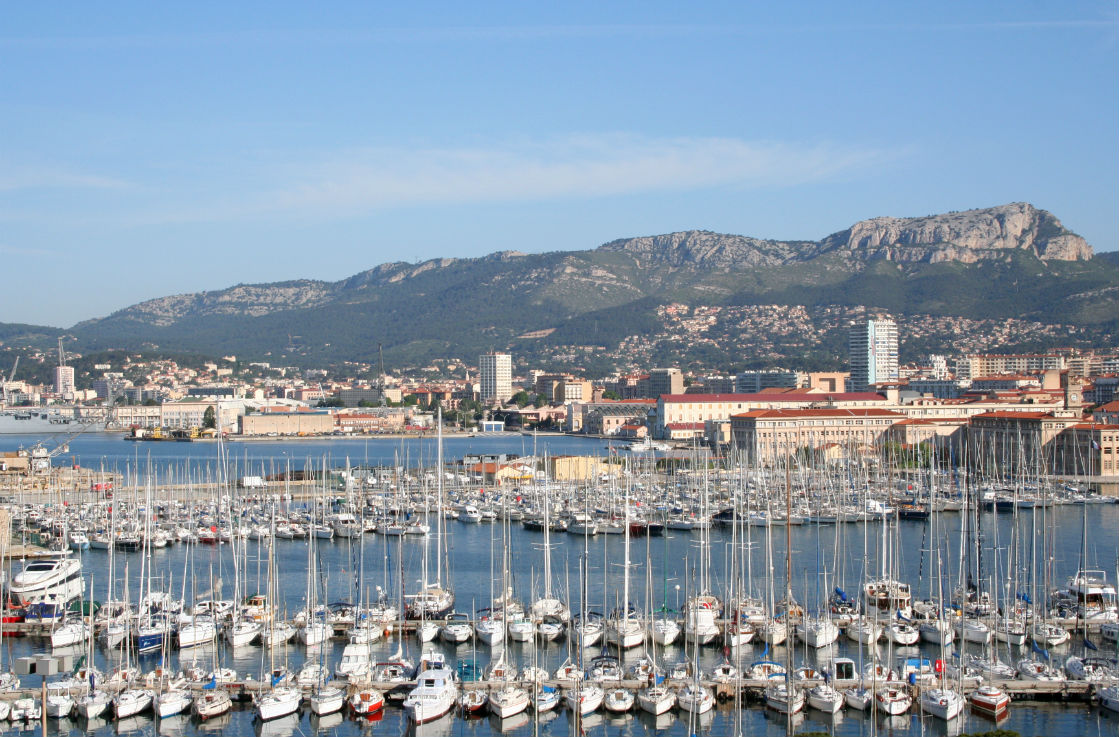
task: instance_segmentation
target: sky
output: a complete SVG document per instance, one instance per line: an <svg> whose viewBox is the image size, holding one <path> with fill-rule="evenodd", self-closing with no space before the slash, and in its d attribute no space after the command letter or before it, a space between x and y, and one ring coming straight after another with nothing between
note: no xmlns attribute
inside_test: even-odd
<svg viewBox="0 0 1119 737"><path fill-rule="evenodd" d="M289 3L18 3L6 5L0 36L0 320L65 327L159 296L299 278L337 280L385 262L479 256L503 249L530 252L588 249L617 238L699 229L769 238L816 240L867 217L921 215L1027 201L1050 211L1101 252L1119 248L1119 13L1114 2L759 3L645 2Z"/></svg>

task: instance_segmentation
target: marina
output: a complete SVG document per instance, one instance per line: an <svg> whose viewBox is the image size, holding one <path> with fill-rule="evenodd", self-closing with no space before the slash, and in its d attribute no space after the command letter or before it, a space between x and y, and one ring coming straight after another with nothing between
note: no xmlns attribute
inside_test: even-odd
<svg viewBox="0 0 1119 737"><path fill-rule="evenodd" d="M1119 508L1064 484L1036 478L1016 486L946 470L898 476L887 470L747 469L725 464L657 465L655 451L621 456L602 441L514 436L433 441L287 442L232 449L219 468L217 444L169 444L142 454L115 435L73 438L68 455L114 480L112 489L8 489L14 550L44 554L11 561L9 607L3 622L7 672L28 656L50 655L68 667L47 681L49 712L73 701L67 717L48 717L51 731L266 734L413 730L417 734L549 734L784 733L788 725L840 734L901 733L957 734L1000 726L1032 733L1113 734L1119 719L1107 706L1117 676L1115 570ZM625 474L567 483L535 474L497 484L480 482L455 462L468 455L543 456L576 452L618 458ZM81 717L80 705L94 696L125 712L149 690L153 700L129 717ZM4 702L41 701L41 680L32 674L9 683ZM78 595L67 586L75 562L80 567Z"/></svg>

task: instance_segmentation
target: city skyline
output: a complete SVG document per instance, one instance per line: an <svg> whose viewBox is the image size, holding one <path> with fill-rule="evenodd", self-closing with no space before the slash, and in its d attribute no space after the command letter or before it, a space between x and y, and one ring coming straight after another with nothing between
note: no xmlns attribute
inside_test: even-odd
<svg viewBox="0 0 1119 737"><path fill-rule="evenodd" d="M1100 251L1115 250L1119 222L1119 173L1113 152L1119 125L1114 8L1097 2L1046 8L1006 4L930 9L866 4L841 10L822 3L811 9L752 9L724 3L684 8L653 4L555 10L498 4L468 11L448 5L431 12L341 4L325 14L291 6L192 6L190 10L131 8L126 12L31 6L12 8L0 44L5 50L0 156L0 256L8 272L35 276L11 283L0 301L3 321L66 326L154 297L296 278L334 280L390 260L478 256L506 248L530 252L592 248L615 238L699 228L762 237L814 240L870 216L913 216L1027 200L1053 212Z"/></svg>

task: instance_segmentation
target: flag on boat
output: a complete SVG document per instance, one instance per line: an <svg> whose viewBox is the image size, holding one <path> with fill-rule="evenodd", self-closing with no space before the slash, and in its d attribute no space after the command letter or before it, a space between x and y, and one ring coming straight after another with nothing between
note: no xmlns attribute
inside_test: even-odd
<svg viewBox="0 0 1119 737"><path fill-rule="evenodd" d="M203 689L211 690L215 689L217 684L216 679L216 673L211 678L210 682L202 686Z"/></svg>

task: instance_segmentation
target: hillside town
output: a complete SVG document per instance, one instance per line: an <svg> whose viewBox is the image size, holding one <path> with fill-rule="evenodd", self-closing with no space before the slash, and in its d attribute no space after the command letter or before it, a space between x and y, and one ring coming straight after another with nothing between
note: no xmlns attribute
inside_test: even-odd
<svg viewBox="0 0 1119 737"><path fill-rule="evenodd" d="M734 450L752 461L770 465L791 453L809 451L829 461L876 455L885 444L910 449L925 446L964 454L970 441L999 445L1014 437L1014 459L1036 464L1049 473L1096 477L1113 489L1119 460L1119 354L1101 351L1057 350L1046 353L931 355L920 365L898 364L898 322L881 315L850 323L847 364L836 371L817 372L778 368L725 375L696 375L671 366L595 377L531 368L532 358L495 352L479 356L474 364L449 360L413 375L393 376L364 365L356 371L367 378L332 376L327 371L240 361L233 355L192 367L130 355L118 364L99 363L79 381L60 349L53 386L39 386L12 378L4 383L4 432L35 433L38 422L52 423L53 430L110 429L140 440L196 440L222 436L248 439L371 434L420 434L432 432L438 407L448 432L542 431L588 435L638 443L651 441ZM676 309L682 329L702 332L715 316Z"/></svg>

